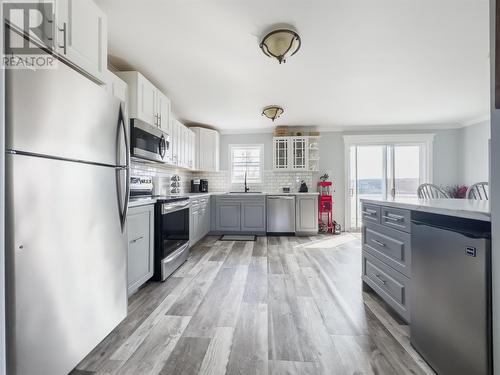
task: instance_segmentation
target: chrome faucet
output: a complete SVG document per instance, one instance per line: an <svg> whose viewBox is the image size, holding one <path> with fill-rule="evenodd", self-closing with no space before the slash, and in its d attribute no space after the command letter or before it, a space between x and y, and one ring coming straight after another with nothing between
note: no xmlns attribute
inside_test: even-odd
<svg viewBox="0 0 500 375"><path fill-rule="evenodd" d="M244 190L246 194L250 189L247 185L247 173L245 170L244 185Z"/></svg>

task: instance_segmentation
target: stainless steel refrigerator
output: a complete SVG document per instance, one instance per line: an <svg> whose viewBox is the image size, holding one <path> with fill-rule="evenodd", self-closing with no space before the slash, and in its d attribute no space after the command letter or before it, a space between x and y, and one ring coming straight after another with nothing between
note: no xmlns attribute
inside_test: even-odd
<svg viewBox="0 0 500 375"><path fill-rule="evenodd" d="M55 375L68 373L127 315L126 258L127 249L125 224L128 199L129 162L126 121L123 117L122 103L96 84L61 62L56 70L6 70L6 136L7 316L7 365L9 374L46 374Z"/></svg>

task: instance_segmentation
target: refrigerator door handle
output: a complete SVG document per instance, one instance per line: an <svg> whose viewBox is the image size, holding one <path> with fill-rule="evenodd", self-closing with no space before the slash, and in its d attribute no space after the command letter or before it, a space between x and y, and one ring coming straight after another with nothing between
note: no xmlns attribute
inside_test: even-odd
<svg viewBox="0 0 500 375"><path fill-rule="evenodd" d="M117 167L117 173L116 171L117 181L117 191L119 198L121 195L120 173L124 168L126 173L125 192L125 197L123 200L123 207L120 207L119 210L122 232L124 231L127 218L129 201L130 197L130 152L128 139L127 134L127 130L123 113L122 105L120 104L118 123L117 136L117 144L116 149L117 161L117 165L120 165L121 161L120 156L120 147L119 143L120 137L120 131L123 130L123 138L125 147L126 165ZM122 201L118 198L119 202Z"/></svg>

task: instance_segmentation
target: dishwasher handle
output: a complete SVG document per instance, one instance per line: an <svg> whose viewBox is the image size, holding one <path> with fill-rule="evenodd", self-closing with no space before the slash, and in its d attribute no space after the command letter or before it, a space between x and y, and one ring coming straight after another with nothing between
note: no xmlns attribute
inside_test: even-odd
<svg viewBox="0 0 500 375"><path fill-rule="evenodd" d="M268 196L268 199L278 199L289 200L293 200L296 198L293 196Z"/></svg>
<svg viewBox="0 0 500 375"><path fill-rule="evenodd" d="M466 227L454 227L447 225L442 225L413 219L411 221L413 225L421 226L425 226L438 229L454 232L462 235L469 238L476 239L491 239L491 232L485 231L481 231L471 230ZM466 220L468 219L463 219Z"/></svg>

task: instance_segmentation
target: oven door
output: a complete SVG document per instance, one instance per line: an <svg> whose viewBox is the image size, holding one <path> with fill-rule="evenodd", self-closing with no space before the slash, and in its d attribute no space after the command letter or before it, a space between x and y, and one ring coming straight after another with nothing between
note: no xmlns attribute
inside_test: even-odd
<svg viewBox="0 0 500 375"><path fill-rule="evenodd" d="M162 259L166 258L171 254L189 242L189 200L184 201L179 201L170 203L162 204L161 211L160 227L159 230L160 234L161 254L159 254Z"/></svg>
<svg viewBox="0 0 500 375"><path fill-rule="evenodd" d="M157 127L146 123L137 119L131 119L131 155L143 159L161 162L168 162L170 145L169 135Z"/></svg>

